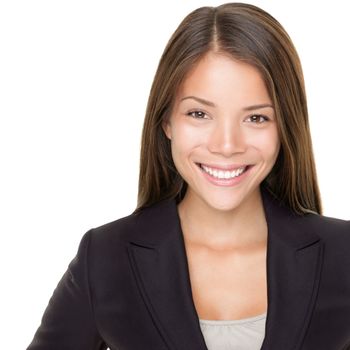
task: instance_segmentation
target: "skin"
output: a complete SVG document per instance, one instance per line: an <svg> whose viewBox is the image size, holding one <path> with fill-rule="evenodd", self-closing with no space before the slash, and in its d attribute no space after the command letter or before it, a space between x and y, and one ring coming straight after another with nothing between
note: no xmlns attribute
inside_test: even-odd
<svg viewBox="0 0 350 350"><path fill-rule="evenodd" d="M267 311L266 272L267 225L264 212L259 185L272 169L278 155L280 144L273 104L259 71L251 65L238 61L227 55L208 52L187 75L176 94L174 107L168 123L163 123L163 130L171 142L172 155L176 168L189 186L184 198L177 206L183 232L189 268L193 298L199 318L206 319L236 319L254 316ZM207 180L196 163L213 164L254 164L246 178L238 184L228 187L214 185ZM211 106L188 96L194 96L210 102L216 106ZM271 107L256 107L248 112L247 107L261 105L262 103Z"/></svg>

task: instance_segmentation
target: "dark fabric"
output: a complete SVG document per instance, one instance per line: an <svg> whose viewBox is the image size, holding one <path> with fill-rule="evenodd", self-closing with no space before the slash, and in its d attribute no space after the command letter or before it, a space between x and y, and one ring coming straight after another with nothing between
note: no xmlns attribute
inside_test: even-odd
<svg viewBox="0 0 350 350"><path fill-rule="evenodd" d="M54 292L43 316L41 324L27 350L93 350L109 348L113 350L207 350L192 297L186 252L175 200L164 200L144 210L138 215L133 214L88 231L82 238L78 251ZM267 266L268 305L265 336L261 350L348 350L350 346L350 221L312 214L297 216L288 208L276 201L263 186L261 190L268 228Z"/></svg>

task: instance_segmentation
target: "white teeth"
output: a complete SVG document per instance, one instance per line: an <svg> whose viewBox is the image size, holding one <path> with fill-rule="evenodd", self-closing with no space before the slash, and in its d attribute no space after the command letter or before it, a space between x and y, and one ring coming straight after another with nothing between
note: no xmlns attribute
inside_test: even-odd
<svg viewBox="0 0 350 350"><path fill-rule="evenodd" d="M229 179L234 178L240 175L246 168L246 166L242 167L232 171L224 171L220 170L212 169L206 166L202 165L201 166L201 167L204 171L208 173L212 176L216 178L223 179Z"/></svg>

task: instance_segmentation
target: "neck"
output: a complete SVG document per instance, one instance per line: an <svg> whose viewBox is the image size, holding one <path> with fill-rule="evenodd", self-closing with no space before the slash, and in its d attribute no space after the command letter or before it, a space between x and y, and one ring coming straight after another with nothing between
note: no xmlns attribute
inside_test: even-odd
<svg viewBox="0 0 350 350"><path fill-rule="evenodd" d="M193 195L188 191L183 199L178 205L178 212L185 241L188 243L203 245L218 250L237 248L250 248L260 246L265 246L267 241L267 225L261 195L259 187L256 191L251 194L237 207L229 211L219 210L211 207L197 196Z"/></svg>

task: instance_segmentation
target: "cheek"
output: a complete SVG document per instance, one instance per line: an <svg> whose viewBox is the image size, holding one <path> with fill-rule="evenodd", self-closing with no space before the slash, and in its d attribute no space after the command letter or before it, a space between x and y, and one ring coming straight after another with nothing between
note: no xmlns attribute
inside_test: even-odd
<svg viewBox="0 0 350 350"><path fill-rule="evenodd" d="M278 135L276 131L275 133L270 133L270 136L266 138L265 142L266 156L268 159L268 157L273 159L272 160L274 163L277 158L279 152L280 146L280 140Z"/></svg>
<svg viewBox="0 0 350 350"><path fill-rule="evenodd" d="M280 142L277 130L273 129L269 130L266 130L266 132L262 132L256 133L252 135L249 141L249 144L254 146L265 158L277 157L279 150L280 146Z"/></svg>
<svg viewBox="0 0 350 350"><path fill-rule="evenodd" d="M180 153L180 154L189 152L201 143L203 138L203 133L202 133L189 125L183 124L179 124L173 128L172 135L172 145L173 153Z"/></svg>

